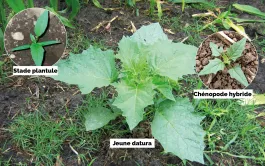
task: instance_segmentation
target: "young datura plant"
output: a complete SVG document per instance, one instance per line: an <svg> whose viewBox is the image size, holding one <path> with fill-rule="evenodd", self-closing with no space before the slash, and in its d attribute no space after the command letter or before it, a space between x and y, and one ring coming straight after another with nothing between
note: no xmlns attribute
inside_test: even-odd
<svg viewBox="0 0 265 166"><path fill-rule="evenodd" d="M115 87L118 95L111 104L120 110L112 112L109 108L101 107L91 108L85 116L86 120L85 122L86 130L93 130L101 127L121 114L125 117L130 129L133 130L143 118L146 106L155 104L156 110L151 126L153 136L161 143L166 152L170 152L183 159L204 163L203 156L203 151L205 146L203 141L205 133L200 125L200 123L204 117L194 114L194 108L188 98L174 97L172 93L172 87L170 82L177 81L185 75L190 74L195 74L194 68L197 49L196 47L180 43L175 43L169 40L158 23L154 23L143 27L138 30L130 37L123 37L119 43L119 50L116 56L122 63L122 69L118 70L115 66L115 56L112 50L103 51L92 46L80 54L70 54L69 58L65 60L60 60L57 64L59 71L58 76L49 76L55 79L71 84L75 84L79 86L81 92L84 94L90 93L96 87L102 87L111 85ZM159 100L155 100L158 96Z"/></svg>
<svg viewBox="0 0 265 166"><path fill-rule="evenodd" d="M210 47L212 52L212 56L216 57L214 59L209 61L209 64L204 67L199 73L199 75L204 75L213 73L214 74L225 69L226 67L228 70L228 72L232 78L234 78L238 81L245 86L248 86L248 82L242 70L240 65L236 65L232 68L231 62L235 62L236 60L242 56L242 52L244 51L246 42L246 38L244 38L239 41L233 44L225 51L224 51L222 47L218 48L218 46L210 41ZM217 57L220 57L220 59L218 58Z"/></svg>
<svg viewBox="0 0 265 166"><path fill-rule="evenodd" d="M49 17L49 13L46 9L40 16L37 20L37 21L34 28L35 37L33 34L30 34L30 38L32 42L31 44L22 45L12 49L13 52L23 50L30 49L32 57L32 58L36 66L41 66L43 62L45 50L44 51L43 47L60 43L59 41L55 40L40 42L38 42L39 38L40 37L44 34L47 28L48 24Z"/></svg>

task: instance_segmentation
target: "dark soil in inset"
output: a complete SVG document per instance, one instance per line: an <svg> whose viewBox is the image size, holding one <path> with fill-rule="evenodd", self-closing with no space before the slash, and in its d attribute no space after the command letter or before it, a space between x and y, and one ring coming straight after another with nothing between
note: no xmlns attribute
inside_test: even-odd
<svg viewBox="0 0 265 166"><path fill-rule="evenodd" d="M5 48L10 57L17 65L22 66L34 66L35 64L30 53L30 49L12 52L11 50L16 47L21 46L27 44L31 44L30 34L34 34L34 24L36 23L37 19L41 14L45 10L41 8L31 8L21 12L14 16L8 24L6 28L4 38L5 44ZM64 26L58 18L53 14L49 11L49 23L47 28L44 34L39 38L38 42L48 41L53 40L59 40L60 42L59 44L44 46L45 53L44 54L43 66L50 66L56 63L60 58L62 56L66 46L66 30Z"/></svg>
<svg viewBox="0 0 265 166"><path fill-rule="evenodd" d="M243 51L242 56L228 66L227 65L223 71L219 71L215 74L201 75L200 77L204 84L211 89L242 89L247 88L235 79L231 77L228 71L233 66L240 65L243 72L249 84L253 81L257 73L258 69L258 57L257 52L253 44L247 41L245 46L245 50ZM216 33L211 35L203 42L199 48L196 58L196 71L199 73L205 66L209 64L209 60L217 58L222 59L221 57L214 57L211 50L210 46L210 42L214 43L225 50L230 47L230 42ZM225 31L224 33L230 38L236 42L241 40L244 37L233 31Z"/></svg>

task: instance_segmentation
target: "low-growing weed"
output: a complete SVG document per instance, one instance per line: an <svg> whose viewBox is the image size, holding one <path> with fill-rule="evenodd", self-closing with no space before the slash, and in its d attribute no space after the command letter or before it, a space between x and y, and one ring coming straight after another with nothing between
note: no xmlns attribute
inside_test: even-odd
<svg viewBox="0 0 265 166"><path fill-rule="evenodd" d="M203 125L207 132L206 137L206 141L209 146L205 149L205 153L209 154L218 153L221 155L226 155L237 158L243 162L250 164L254 162L261 165L265 163L264 151L265 145L265 130L256 119L257 114L253 113L257 106L247 106L241 107L236 101L232 100L218 100L214 101L208 100L195 100L195 104L197 101L197 109L199 110L209 118L204 119ZM251 159L251 161L247 162L247 159Z"/></svg>
<svg viewBox="0 0 265 166"><path fill-rule="evenodd" d="M68 48L73 53L81 53L82 51L83 50L88 47L92 44L97 48L105 49L106 47L103 40L98 40L89 38L86 34L85 36L85 32L84 32L78 28L74 29L76 30L70 30L69 34L70 33L73 33L72 39L68 41L67 49Z"/></svg>
<svg viewBox="0 0 265 166"><path fill-rule="evenodd" d="M27 114L19 117L14 120L9 129L12 135L12 141L20 147L21 149L34 156L34 163L38 165L38 164L45 163L48 165L52 165L56 156L60 154L61 146L65 138L61 135L62 125L61 121L56 122L52 121L48 115L41 114L40 112L36 112L31 114Z"/></svg>

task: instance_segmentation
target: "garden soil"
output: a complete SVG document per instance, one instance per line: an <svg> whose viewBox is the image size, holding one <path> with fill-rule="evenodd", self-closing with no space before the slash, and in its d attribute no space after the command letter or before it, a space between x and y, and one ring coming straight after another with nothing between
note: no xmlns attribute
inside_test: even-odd
<svg viewBox="0 0 265 166"><path fill-rule="evenodd" d="M65 84L55 81L49 78L41 77L35 79L30 77L10 76L8 83L0 85L0 147L3 147L7 140L12 139L7 131L2 129L7 128L15 117L21 114L21 109L24 112L33 112L40 105L44 106L43 110L47 112L55 118L58 114L66 115L65 108L67 107L70 112L74 112L77 107L82 104L85 95L78 94L78 89L75 85L70 87ZM138 2L137 6L140 12L138 17L135 16L135 12L132 8L122 7L122 9L111 11L106 11L95 7L90 4L81 8L81 10L77 17L77 23L91 39L104 40L109 47L117 48L117 43L123 35L132 35L130 31L131 27L130 20L134 23L135 27L139 28L143 25L153 22L147 14L148 5L144 3ZM178 157L168 154L162 154L163 149L157 141L155 149L109 149L109 136L105 135L101 140L100 149L96 152L92 154L93 158L97 158L93 165L98 166L126 166L145 165L162 166L170 164L180 165L181 161ZM6 149L10 148L8 152L4 154L0 153L6 161L11 157L13 162L29 162L31 156L26 152L18 148L15 144L7 143L5 146ZM256 92L265 93L265 64L260 61L259 70L257 75L250 87L254 89ZM62 153L61 155L63 163L68 166L77 165L77 157L70 149L67 142L62 147ZM128 138L147 137L151 138L150 129L150 125L143 122L138 124L143 127L144 131L135 129L131 134L127 135ZM239 164L235 158L213 154L211 156L213 161L217 163L222 162L226 165L234 165ZM111 23L111 30L107 30L103 27L95 31L90 31L102 21L109 20L118 15L117 19ZM180 6L175 6L168 7L165 15L173 16L182 14ZM188 22L192 22L191 15L200 12L190 8L184 12ZM120 7L119 2L113 0L109 3L105 1L101 6L112 8ZM176 35L168 34L170 38L179 41L186 37L183 32L177 32ZM47 5L48 1L39 1L34 5L41 7ZM260 8L261 6L258 2L250 4ZM11 68L5 68L4 71L11 71ZM68 38L71 41L71 32ZM6 58L7 63L12 63ZM242 3L248 3L248 1L242 1ZM39 99L39 96L43 96L43 99ZM191 163L194 165L201 165L196 163ZM222 3L229 3L223 0ZM247 31L255 31L251 30L247 29ZM162 25L166 27L169 25Z"/></svg>

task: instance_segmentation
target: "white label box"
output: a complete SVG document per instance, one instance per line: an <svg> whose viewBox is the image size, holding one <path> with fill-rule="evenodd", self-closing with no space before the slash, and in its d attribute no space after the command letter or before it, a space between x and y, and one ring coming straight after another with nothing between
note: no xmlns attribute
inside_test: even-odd
<svg viewBox="0 0 265 166"><path fill-rule="evenodd" d="M155 148L155 140L153 139L135 139L131 138L127 139L123 138L121 139L110 139L110 148Z"/></svg>

